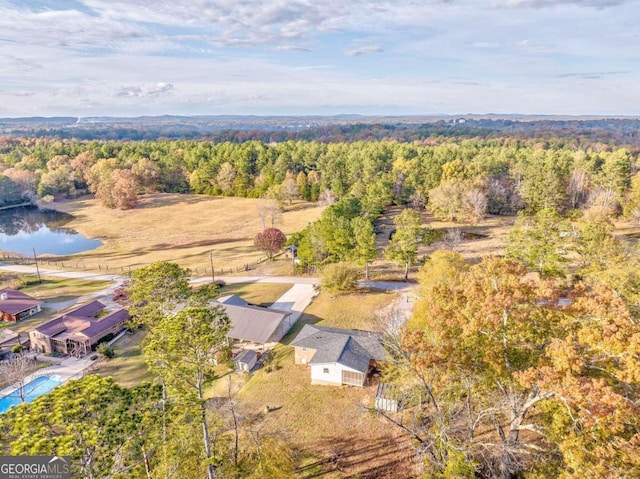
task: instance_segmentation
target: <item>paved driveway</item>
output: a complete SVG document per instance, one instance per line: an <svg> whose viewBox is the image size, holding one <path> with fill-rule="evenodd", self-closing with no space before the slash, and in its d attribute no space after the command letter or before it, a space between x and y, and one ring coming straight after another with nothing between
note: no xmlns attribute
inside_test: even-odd
<svg viewBox="0 0 640 479"><path fill-rule="evenodd" d="M292 317L296 322L309 305L317 293L315 285L311 284L295 284L276 301L269 307L272 309L287 311L293 311Z"/></svg>

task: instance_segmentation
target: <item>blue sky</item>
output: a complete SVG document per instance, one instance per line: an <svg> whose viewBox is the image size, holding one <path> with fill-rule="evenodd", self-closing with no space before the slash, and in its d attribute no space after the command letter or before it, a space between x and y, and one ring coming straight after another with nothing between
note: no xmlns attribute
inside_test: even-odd
<svg viewBox="0 0 640 479"><path fill-rule="evenodd" d="M188 114L328 115L346 113L401 115L486 113L640 115L640 0L171 0L0 0L0 116L68 116Z"/></svg>

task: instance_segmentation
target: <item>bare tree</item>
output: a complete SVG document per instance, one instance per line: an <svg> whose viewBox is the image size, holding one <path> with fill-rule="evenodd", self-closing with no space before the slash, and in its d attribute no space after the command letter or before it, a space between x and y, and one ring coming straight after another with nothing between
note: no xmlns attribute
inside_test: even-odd
<svg viewBox="0 0 640 479"><path fill-rule="evenodd" d="M291 205L293 200L298 199L300 195L300 191L298 185L296 181L293 177L287 177L281 185L280 188L280 195L283 200L287 200L289 205Z"/></svg>
<svg viewBox="0 0 640 479"><path fill-rule="evenodd" d="M3 387L11 385L15 386L16 392L15 394L19 397L21 402L24 402L27 392L25 389L26 377L38 369L34 358L26 355L25 353L15 353L10 358L0 362L0 383Z"/></svg>
<svg viewBox="0 0 640 479"><path fill-rule="evenodd" d="M277 224L281 222L282 218L282 211L277 201L273 199L267 199L265 198L256 206L259 218L261 219L263 230L267 229L269 227L273 228Z"/></svg>
<svg viewBox="0 0 640 479"><path fill-rule="evenodd" d="M464 193L463 200L463 204L468 217L473 224L476 224L483 219L486 213L488 203L486 194L478 188L471 188Z"/></svg>
<svg viewBox="0 0 640 479"><path fill-rule="evenodd" d="M463 234L459 228L449 228L444 236L443 240L446 249L448 249L452 251L456 251L463 239Z"/></svg>
<svg viewBox="0 0 640 479"><path fill-rule="evenodd" d="M419 191L414 191L416 192L412 193L409 199L412 208L417 211L421 211L425 209L427 202L427 198L423 193Z"/></svg>
<svg viewBox="0 0 640 479"><path fill-rule="evenodd" d="M576 168L572 171L569 183L569 194L572 208L577 208L585 199L587 191L587 175L584 170Z"/></svg>
<svg viewBox="0 0 640 479"><path fill-rule="evenodd" d="M332 192L327 187L320 195L318 199L318 202L323 206L329 206L335 203L336 199Z"/></svg>

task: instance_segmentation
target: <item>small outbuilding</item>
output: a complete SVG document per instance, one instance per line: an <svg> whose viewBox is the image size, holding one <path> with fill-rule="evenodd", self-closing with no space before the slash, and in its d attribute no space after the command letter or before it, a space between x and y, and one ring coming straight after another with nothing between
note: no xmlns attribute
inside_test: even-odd
<svg viewBox="0 0 640 479"><path fill-rule="evenodd" d="M235 371L241 371L250 372L255 365L258 359L258 355L256 351L246 349L242 349L233 357L234 367Z"/></svg>
<svg viewBox="0 0 640 479"><path fill-rule="evenodd" d="M21 292L11 288L0 289L0 314L2 320L10 322L16 322L34 315L41 311L43 302Z"/></svg>

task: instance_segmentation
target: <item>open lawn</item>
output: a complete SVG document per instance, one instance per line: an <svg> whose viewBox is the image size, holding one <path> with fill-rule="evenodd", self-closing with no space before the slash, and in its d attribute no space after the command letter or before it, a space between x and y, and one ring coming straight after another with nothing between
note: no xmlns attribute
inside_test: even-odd
<svg viewBox="0 0 640 479"><path fill-rule="evenodd" d="M294 364L293 347L281 345L275 349L271 372L264 368L257 371L241 390L239 395L241 414L256 415L259 419L262 433L275 435L287 441L297 451L298 478L324 477L328 478L354 477L357 473L364 477L389 478L412 477L410 440L366 409L372 405L375 387L356 388L352 387L312 386L309 379L309 372L306 366ZM272 412L264 412L267 405Z"/></svg>
<svg viewBox="0 0 640 479"><path fill-rule="evenodd" d="M223 296L235 294L241 297L249 303L265 307L268 307L293 286L292 284L266 283L237 283L226 285L220 288L218 295Z"/></svg>
<svg viewBox="0 0 640 479"><path fill-rule="evenodd" d="M305 311L300 319L283 341L289 343L305 323L310 323L330 327L367 330L379 330L376 321L376 312L383 309L397 299L397 293L390 293L380 290L365 290L350 294L333 295L323 290Z"/></svg>
<svg viewBox="0 0 640 479"><path fill-rule="evenodd" d="M126 334L117 341L113 346L115 353L115 358L107 360L102 360L94 367L91 371L105 377L111 376L120 385L124 387L133 387L145 381L152 381L154 377L149 371L142 354L141 343L147 331L139 330L132 334Z"/></svg>
<svg viewBox="0 0 640 479"><path fill-rule="evenodd" d="M73 215L74 219L66 225L88 237L102 240L104 245L95 250L74 255L72 262L96 270L98 265L114 269L134 268L159 260L174 261L203 275L211 273L209 253L213 252L212 257L216 274L228 274L230 269L235 269L247 264L254 264L265 255L254 248L253 241L255 234L262 230L262 224L257 212L257 207L263 200L255 199L179 194L158 194L142 195L139 207L129 210L119 210L104 208L97 199L86 197L54 204L55 208ZM298 231L319 217L323 208L311 203L295 202L292 206L286 206L280 223L275 225L287 235Z"/></svg>
<svg viewBox="0 0 640 479"><path fill-rule="evenodd" d="M33 277L29 284L19 290L25 293L48 303L57 303L73 299L94 293L109 287L112 283L103 281L75 279L42 276L42 283L37 283L37 278Z"/></svg>
<svg viewBox="0 0 640 479"><path fill-rule="evenodd" d="M305 312L293 329L273 351L269 367L262 367L251 376L235 373L222 377L208 392L208 397L225 397L231 380L232 393L237 393L241 415L256 418L258 428L265 434L272 434L287 441L296 451L298 469L296 477L301 478L321 477L326 478L354 477L359 473L362 477L391 478L412 476L410 441L399 432L368 411L375 393L375 385L362 388L322 386L311 386L308 367L294 364L293 348L288 345L305 323L345 328L376 329L375 312L386 307L397 298L396 294L376 291L335 296L322 292ZM271 411L266 413L267 405Z"/></svg>

